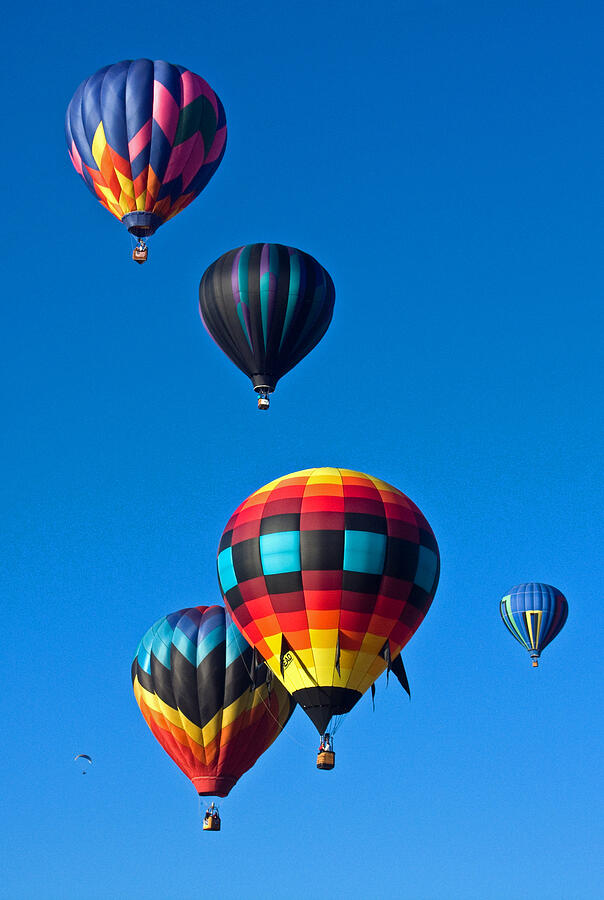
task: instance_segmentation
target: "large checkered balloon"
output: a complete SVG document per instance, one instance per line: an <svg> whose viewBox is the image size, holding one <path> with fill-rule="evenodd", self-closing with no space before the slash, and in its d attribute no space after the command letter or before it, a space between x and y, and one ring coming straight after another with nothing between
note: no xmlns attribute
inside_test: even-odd
<svg viewBox="0 0 604 900"><path fill-rule="evenodd" d="M160 60L137 59L123 61L103 68L87 79L78 87L67 109L65 125L69 155L74 166L96 198L137 237L146 237L188 205L204 188L220 164L226 146L226 122L224 110L218 97L201 77L182 67Z"/></svg>
<svg viewBox="0 0 604 900"><path fill-rule="evenodd" d="M404 647L422 621L433 599L439 576L439 554L436 539L423 514L403 493L381 480L359 472L333 468L315 468L281 477L252 494L232 515L222 535L218 557L218 573L223 596L237 626L310 717L320 734L327 730L331 717L347 713Z"/></svg>

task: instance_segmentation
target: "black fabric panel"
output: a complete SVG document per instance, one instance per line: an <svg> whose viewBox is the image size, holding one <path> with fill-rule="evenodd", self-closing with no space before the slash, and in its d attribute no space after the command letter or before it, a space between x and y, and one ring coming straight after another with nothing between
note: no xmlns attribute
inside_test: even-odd
<svg viewBox="0 0 604 900"><path fill-rule="evenodd" d="M290 531L299 531L300 527L300 513L292 513L288 514L280 514L263 516L260 523L260 535Z"/></svg>
<svg viewBox="0 0 604 900"><path fill-rule="evenodd" d="M417 585L413 585L406 602L421 611L426 610L426 609L430 601L431 596L422 588Z"/></svg>
<svg viewBox="0 0 604 900"><path fill-rule="evenodd" d="M197 677L196 668L172 645L171 652L172 682L175 704L189 720L201 728L205 722L201 717L198 700Z"/></svg>
<svg viewBox="0 0 604 900"><path fill-rule="evenodd" d="M417 570L419 555L419 548L417 544L400 538L389 536L387 540L386 554L384 566L384 575L413 583Z"/></svg>
<svg viewBox="0 0 604 900"><path fill-rule="evenodd" d="M282 371L279 351L287 308L287 301L289 292L291 277L289 252L286 246L277 243L278 261L278 271L272 321L269 331L266 352L266 373L271 375L275 384L279 378Z"/></svg>
<svg viewBox="0 0 604 900"><path fill-rule="evenodd" d="M237 312L237 307L232 290L232 269L235 258L240 247L223 255L208 268L201 279L199 292L201 313L208 329L220 347L226 354L244 373L249 375L253 362L251 350L242 329Z"/></svg>
<svg viewBox="0 0 604 900"><path fill-rule="evenodd" d="M303 591L302 578L302 574L299 570L295 572L271 575L264 575L268 594L272 595L274 594L298 592Z"/></svg>
<svg viewBox="0 0 604 900"><path fill-rule="evenodd" d="M300 545L301 565L302 571L341 570L343 565L344 551L344 540L345 536L343 530L322 530L306 531L302 530L300 534Z"/></svg>
<svg viewBox="0 0 604 900"><path fill-rule="evenodd" d="M244 602L239 588L236 584L234 587L228 590L224 596L229 607L234 613Z"/></svg>
<svg viewBox="0 0 604 900"><path fill-rule="evenodd" d="M426 547L434 551L438 556L438 545L435 537L433 533L425 531L426 530L420 528L419 531L420 542L422 546Z"/></svg>
<svg viewBox="0 0 604 900"><path fill-rule="evenodd" d="M253 689L253 683L250 673L252 665L252 653L251 648L247 648L242 655L238 656L227 668L225 673L224 694L222 705L226 708L251 688Z"/></svg>
<svg viewBox="0 0 604 900"><path fill-rule="evenodd" d="M262 564L261 560L259 538L256 537L241 541L232 546L232 558L233 566L237 580L239 584L262 575Z"/></svg>
<svg viewBox="0 0 604 900"><path fill-rule="evenodd" d="M196 688L195 695L198 709L197 716L202 727L208 723L224 705L225 699L225 665L226 643L222 641L201 661L196 671ZM181 704L181 709L186 713ZM173 650L173 656L177 651Z"/></svg>
<svg viewBox="0 0 604 900"><path fill-rule="evenodd" d="M305 316L304 308L308 306L308 286L309 274L308 269L307 254L300 252L300 275L298 292L298 296L295 313L289 324L287 333L283 337L283 342L279 354L279 370L282 375L288 370L288 362L292 354L292 351L299 334L299 329L304 320ZM314 277L311 271L310 277L311 279L311 292L314 288Z"/></svg>
<svg viewBox="0 0 604 900"><path fill-rule="evenodd" d="M155 693L155 689L152 675L149 674L140 667L137 660L134 661L132 672L138 679L139 685L151 693ZM171 684L170 686L170 694L171 692ZM134 683L134 676L133 681Z"/></svg>
<svg viewBox="0 0 604 900"><path fill-rule="evenodd" d="M152 689L164 703L174 708L177 706L172 683L172 672L163 666L155 656L151 653L150 662Z"/></svg>
<svg viewBox="0 0 604 900"><path fill-rule="evenodd" d="M380 657L385 660L386 664L390 669L391 658L391 654L389 641L387 640L381 650L379 654Z"/></svg>
<svg viewBox="0 0 604 900"><path fill-rule="evenodd" d="M375 604L375 599L380 590L381 580L381 575L366 573L349 572L351 571L343 571L342 590L347 591L371 595L372 599L372 608Z"/></svg>
<svg viewBox="0 0 604 900"><path fill-rule="evenodd" d="M364 513L350 512L345 512L345 529L348 530L370 532L382 534L387 534L387 521L385 516L378 516Z"/></svg>
<svg viewBox="0 0 604 900"><path fill-rule="evenodd" d="M333 313L335 294L333 283L329 275L311 255L302 252L301 268L304 272L304 288L294 316L290 324L287 337L281 352L280 361L282 375L295 366L322 338L330 323ZM312 308L315 288L325 280L327 286L323 307L316 319L311 333L307 337L302 345L299 340Z"/></svg>
<svg viewBox="0 0 604 900"><path fill-rule="evenodd" d="M408 679L400 653L390 664L390 670L396 677L403 688L410 697L410 689Z"/></svg>
<svg viewBox="0 0 604 900"><path fill-rule="evenodd" d="M250 314L250 323L253 351L253 356L249 374L252 375L265 373L265 356L260 298L260 263L263 244L257 243L251 246L248 261L248 306Z"/></svg>
<svg viewBox="0 0 604 900"><path fill-rule="evenodd" d="M350 711L362 696L359 692L347 688L326 686L301 689L292 693L292 697L305 711L321 735L324 733L331 718L335 715L341 715Z"/></svg>
<svg viewBox="0 0 604 900"><path fill-rule="evenodd" d="M320 284L324 277L327 285L322 307L319 313L315 316L311 331L305 337L303 343L299 340L306 320L311 314L313 297L309 298L309 303L306 309L305 321L300 327L300 334L296 334L297 339L287 359L287 372L292 368L314 348L324 335L332 320L335 294L333 283L328 273L313 260L314 265L323 273L315 281L316 285Z"/></svg>
<svg viewBox="0 0 604 900"><path fill-rule="evenodd" d="M218 553L231 546L232 543L233 529L229 529L223 533L219 544Z"/></svg>

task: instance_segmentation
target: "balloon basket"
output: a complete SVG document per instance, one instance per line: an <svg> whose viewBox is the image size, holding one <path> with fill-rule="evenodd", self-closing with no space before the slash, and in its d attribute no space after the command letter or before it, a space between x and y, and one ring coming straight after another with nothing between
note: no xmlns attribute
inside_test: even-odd
<svg viewBox="0 0 604 900"><path fill-rule="evenodd" d="M211 808L207 810L203 820L202 827L203 831L221 831L221 820L217 808L212 804Z"/></svg>
<svg viewBox="0 0 604 900"><path fill-rule="evenodd" d="M335 766L335 752L331 751L319 751L317 758L317 768L321 770L332 770Z"/></svg>

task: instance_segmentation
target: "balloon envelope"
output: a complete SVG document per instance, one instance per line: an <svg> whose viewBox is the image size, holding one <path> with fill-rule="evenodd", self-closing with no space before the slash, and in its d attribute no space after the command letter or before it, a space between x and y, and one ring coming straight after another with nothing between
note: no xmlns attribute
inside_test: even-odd
<svg viewBox="0 0 604 900"><path fill-rule="evenodd" d="M500 600L500 613L504 623L514 638L522 644L530 653L535 665L542 650L558 635L565 623L568 615L568 603L563 594L556 588L546 584L532 582L516 585Z"/></svg>
<svg viewBox="0 0 604 900"><path fill-rule="evenodd" d="M295 703L275 678L268 684L266 667L254 672L253 652L233 624L226 610L221 606L199 607L181 609L160 619L147 631L139 645L132 667L132 677L135 696L144 717L157 740L194 785L200 795L226 796L236 782L275 740L293 712Z"/></svg>
<svg viewBox="0 0 604 900"><path fill-rule="evenodd" d="M348 712L406 644L421 623L433 599L439 576L439 554L435 536L419 508L396 488L374 477L346 469L320 468L293 473L268 484L245 500L230 518L221 539L218 556L219 579L225 602L241 631L308 714L320 733L324 732L332 716Z"/></svg>
<svg viewBox="0 0 604 900"><path fill-rule="evenodd" d="M250 377L255 388L273 391L279 379L308 354L324 335L332 318L335 296L333 283L327 271L309 254L291 247L273 243L260 243L243 246L225 253L206 270L201 280L199 293L201 317L207 330L218 345L235 364Z"/></svg>
<svg viewBox="0 0 604 900"><path fill-rule="evenodd" d="M220 164L226 146L226 121L223 107L217 95L201 77L183 67L160 60L137 59L123 61L103 68L87 79L78 87L67 109L65 127L69 155L75 168L100 203L138 237L150 235L162 224L182 210L201 192Z"/></svg>

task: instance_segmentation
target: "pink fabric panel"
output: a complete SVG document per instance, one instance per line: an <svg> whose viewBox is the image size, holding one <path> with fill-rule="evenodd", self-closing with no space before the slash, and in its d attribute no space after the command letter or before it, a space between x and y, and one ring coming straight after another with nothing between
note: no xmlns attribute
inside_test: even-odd
<svg viewBox="0 0 604 900"><path fill-rule="evenodd" d="M226 126L219 129L216 133L210 149L205 159L204 163L211 163L217 159L222 151L226 140Z"/></svg>
<svg viewBox="0 0 604 900"><path fill-rule="evenodd" d="M177 127L179 118L180 108L168 90L159 81L154 81L153 117L159 125L164 133L170 144L173 142Z"/></svg>
<svg viewBox="0 0 604 900"><path fill-rule="evenodd" d="M191 148L191 154L182 171L182 190L185 191L204 163L204 157L205 149L202 137L200 133L196 133L187 143Z"/></svg>
<svg viewBox="0 0 604 900"><path fill-rule="evenodd" d="M82 161L74 141L72 141L72 145L69 151L70 158L74 167L79 174L83 177L83 172Z"/></svg>
<svg viewBox="0 0 604 900"><path fill-rule="evenodd" d="M166 171L163 177L163 183L165 184L182 174L189 161L189 157L195 147L196 139L201 136L196 132L183 143L173 148L170 157ZM201 143L202 151L201 157L203 163L203 142Z"/></svg>
<svg viewBox="0 0 604 900"><path fill-rule="evenodd" d="M191 72L187 71L181 75L182 87L182 107L184 107L201 95L205 96L211 103L214 109L216 115L218 118L218 108L215 95L211 88L202 78Z"/></svg>
<svg viewBox="0 0 604 900"><path fill-rule="evenodd" d="M133 161L139 154L149 143L151 139L152 127L152 121L150 118L129 142L128 146L130 161Z"/></svg>

